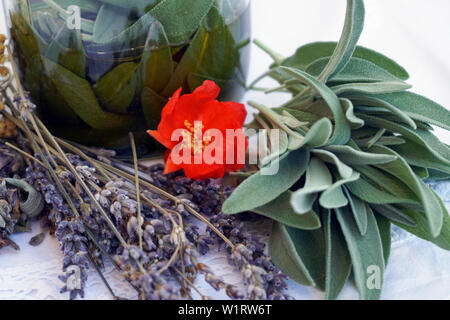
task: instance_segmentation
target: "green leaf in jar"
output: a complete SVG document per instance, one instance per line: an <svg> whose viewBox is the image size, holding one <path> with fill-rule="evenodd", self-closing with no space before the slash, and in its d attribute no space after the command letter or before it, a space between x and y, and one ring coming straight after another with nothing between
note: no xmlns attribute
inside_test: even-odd
<svg viewBox="0 0 450 320"><path fill-rule="evenodd" d="M172 54L168 39L164 29L160 22L156 21L151 26L148 35L141 62L139 68L139 72L143 73L140 77L147 87L158 93L162 91L169 81L172 75L174 68L174 63L172 58Z"/></svg>
<svg viewBox="0 0 450 320"><path fill-rule="evenodd" d="M92 89L89 83L63 67L47 59L44 59L46 71L57 89L74 112L87 124L93 128L101 130L121 130L131 127L135 119L131 116L115 114L102 110Z"/></svg>
<svg viewBox="0 0 450 320"><path fill-rule="evenodd" d="M168 100L160 95L150 88L144 87L142 94L141 100L142 108L148 127L148 129L156 129L160 121L161 117L161 112L164 106L167 104Z"/></svg>
<svg viewBox="0 0 450 320"><path fill-rule="evenodd" d="M21 53L24 57L26 61L30 61L35 54L39 55L40 53L39 45L32 28L24 18L18 13L11 13L10 17L12 25L12 37L15 42L19 45Z"/></svg>
<svg viewBox="0 0 450 320"><path fill-rule="evenodd" d="M119 65L112 70L100 79L94 87L94 91L104 108L111 112L118 113L126 113L128 108L134 97L136 88L135 77L134 77L137 66L134 62L126 62Z"/></svg>
<svg viewBox="0 0 450 320"><path fill-rule="evenodd" d="M80 31L75 29L69 29L65 23L61 28L56 37L52 40L47 49L44 56L48 59L60 65L71 72L82 78L84 78L86 74L85 57L84 47L81 40Z"/></svg>
<svg viewBox="0 0 450 320"><path fill-rule="evenodd" d="M93 33L93 41L97 43L106 43L115 36L126 30L130 23L127 14L123 12L120 8L107 4L103 4L100 9L97 15L94 26Z"/></svg>
<svg viewBox="0 0 450 320"><path fill-rule="evenodd" d="M170 96L180 87L186 87L186 80L190 74L198 74L210 78L227 80L233 77L239 58L239 54L235 47L235 42L228 28L225 24L223 19L216 8L213 7L201 25L190 45L176 69L174 74L162 94L164 96Z"/></svg>

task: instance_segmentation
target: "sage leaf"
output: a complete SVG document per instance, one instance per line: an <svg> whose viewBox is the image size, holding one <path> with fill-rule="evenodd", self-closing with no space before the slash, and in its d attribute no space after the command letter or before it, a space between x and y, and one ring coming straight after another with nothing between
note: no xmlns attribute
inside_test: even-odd
<svg viewBox="0 0 450 320"><path fill-rule="evenodd" d="M355 281L361 300L368 300L379 299L382 290L375 284L371 281L379 281L378 285L382 285L385 265L383 248L379 230L373 212L369 209L367 212L367 233L362 237L352 217L347 208L336 209L336 215L345 238L352 262ZM376 273L371 277L372 272Z"/></svg>
<svg viewBox="0 0 450 320"><path fill-rule="evenodd" d="M352 212L357 226L359 231L362 236L366 234L367 230L367 207L366 203L365 203L358 198L353 196L352 195L348 190L347 187L343 187L344 192L349 202L349 206Z"/></svg>
<svg viewBox="0 0 450 320"><path fill-rule="evenodd" d="M289 67L296 68L303 70L306 70L309 65L318 59L331 56L336 49L337 43L335 42L315 42L303 46L298 49L295 54L283 61L281 65ZM391 59L375 51L361 46L357 46L353 54L353 57L360 58L371 62L382 68L396 77L402 80L406 80L410 77L406 70Z"/></svg>
<svg viewBox="0 0 450 320"><path fill-rule="evenodd" d="M351 83L339 85L331 87L336 95L349 94L372 94L389 93L407 90L412 86L404 82L394 81L390 82L385 82L363 83Z"/></svg>
<svg viewBox="0 0 450 320"><path fill-rule="evenodd" d="M372 205L373 210L379 214L392 221L409 226L415 227L417 225L415 221L395 207L390 205L385 204L387 205Z"/></svg>
<svg viewBox="0 0 450 320"><path fill-rule="evenodd" d="M340 72L347 64L354 52L358 41L363 29L365 13L364 4L362 0L347 0L347 7L344 28L340 39L329 61L322 71L318 78L321 81L329 79Z"/></svg>
<svg viewBox="0 0 450 320"><path fill-rule="evenodd" d="M433 195L429 187L424 184L414 173L404 159L400 157L397 153L386 147L382 146L375 146L370 150L382 154L389 154L398 156L398 159L390 163L376 166L396 177L404 183L407 184L420 200L424 208L425 213L428 219L430 231L435 238L439 235L442 228L443 218L443 213L441 207Z"/></svg>
<svg viewBox="0 0 450 320"><path fill-rule="evenodd" d="M331 121L327 118L323 118L312 125L310 129L305 136L303 141L296 148L301 148L306 145L310 148L316 148L325 145L329 140L331 136L333 131L333 127Z"/></svg>
<svg viewBox="0 0 450 320"><path fill-rule="evenodd" d="M396 156L381 154L377 154L366 152L360 151L347 145L340 146L334 145L325 147L324 149L334 154L343 162L349 165L370 165L388 163L396 160L397 158Z"/></svg>
<svg viewBox="0 0 450 320"><path fill-rule="evenodd" d="M423 213L405 209L401 211L407 215L411 218L414 219L417 225L416 227L412 227L402 224L393 221L393 223L418 237L431 242L440 247L446 250L450 250L450 216L444 204L438 195L433 191L432 192L436 200L440 204L443 215L443 224L441 232L436 238L430 231L428 220L426 216Z"/></svg>
<svg viewBox="0 0 450 320"><path fill-rule="evenodd" d="M384 101L394 106L408 115L413 119L421 121L441 127L447 130L450 130L450 111L433 101L420 95L410 92L399 92L397 93L385 94L373 96L376 98Z"/></svg>
<svg viewBox="0 0 450 320"><path fill-rule="evenodd" d="M417 129L416 123L412 120L408 114L400 109L389 103L383 100L376 98L370 97L364 96L366 97L349 97L355 104L367 106L378 107L383 108L387 110L393 114L413 129Z"/></svg>
<svg viewBox="0 0 450 320"><path fill-rule="evenodd" d="M338 171L340 176L345 179L350 178L353 174L353 169L344 163L334 154L328 151L319 149L316 149L312 151L315 155L324 161L331 164L335 165Z"/></svg>
<svg viewBox="0 0 450 320"><path fill-rule="evenodd" d="M108 111L116 113L126 113L128 108L134 97L136 88L136 84L134 76L137 66L135 62L127 62L120 64L100 79L94 87L95 93L101 103Z"/></svg>
<svg viewBox="0 0 450 320"><path fill-rule="evenodd" d="M354 113L354 107L351 101L347 99L343 98L340 99L341 103L341 104L345 111L345 115L352 129L358 129L364 126L364 121L356 116Z"/></svg>
<svg viewBox="0 0 450 320"><path fill-rule="evenodd" d="M325 284L326 300L332 300L336 299L343 288L351 272L351 259L342 233L335 217L331 215L329 211L326 211L323 215L325 237L326 241L326 277Z"/></svg>
<svg viewBox="0 0 450 320"><path fill-rule="evenodd" d="M350 125L346 119L340 102L336 95L332 91L332 90L322 83L310 75L300 70L283 67L280 68L287 72L299 80L303 83L310 85L325 101L332 112L335 123L335 129L333 134L331 138L328 142L328 144L346 144L350 137Z"/></svg>
<svg viewBox="0 0 450 320"><path fill-rule="evenodd" d="M284 273L294 280L305 285L315 286L322 290L325 290L325 266L326 262L325 255L325 241L323 229L311 230L302 230L293 228L274 222L269 247L270 254L276 266Z"/></svg>
<svg viewBox="0 0 450 320"><path fill-rule="evenodd" d="M349 60L347 64L339 73L328 79L327 83L334 85L346 83L382 82L401 81L399 79L370 61L354 57ZM318 77L330 59L328 56L317 60L310 64L306 70L309 74Z"/></svg>
<svg viewBox="0 0 450 320"><path fill-rule="evenodd" d="M109 130L129 128L134 121L133 116L120 115L103 111L99 105L96 97L89 83L61 66L49 60L45 59L45 65L46 71L49 75L57 89L64 98L67 103L72 109L82 120L95 129Z"/></svg>
<svg viewBox="0 0 450 320"><path fill-rule="evenodd" d="M288 226L299 229L308 230L312 230L317 229L321 227L321 222L319 216L312 210L307 213L300 215L295 212L292 208L290 202L292 191L286 191L277 198L269 203L263 206L251 210L256 213L264 216Z"/></svg>
<svg viewBox="0 0 450 320"><path fill-rule="evenodd" d="M279 170L276 175L265 175L259 171L247 179L238 186L227 200L223 203L222 212L230 214L247 211L260 207L268 203L277 198L295 184L303 175L309 160L309 152L302 150L298 150L289 153L286 157L278 160Z"/></svg>
<svg viewBox="0 0 450 320"><path fill-rule="evenodd" d="M269 251L273 262L283 273L298 283L308 286L315 286L316 284L312 276L299 255L296 248L295 239L292 239L288 231L286 226L277 222L273 222L272 226L272 230L269 242Z"/></svg>
<svg viewBox="0 0 450 320"><path fill-rule="evenodd" d="M349 191L360 199L366 202L376 204L387 204L402 203L415 204L419 203L416 196L402 183L394 180L386 175L380 175L378 172L374 174L380 178L378 179L374 178L376 186L365 179L360 179L357 181L349 183L345 186L349 189ZM385 182L384 187L380 187L379 184ZM354 168L361 173L361 168ZM374 177L374 176L369 173L369 176ZM390 191L386 191L384 188L388 189Z"/></svg>
<svg viewBox="0 0 450 320"><path fill-rule="evenodd" d="M441 157L437 157L432 153L428 150L422 146L407 139L404 144L393 146L392 145L391 149L398 153L411 165L417 166L425 168L430 168L444 172L450 174L450 166L447 162L443 161Z"/></svg>
<svg viewBox="0 0 450 320"><path fill-rule="evenodd" d="M391 224L389 220L380 215L375 215L382 243L384 256L385 266L387 266L390 255L391 247Z"/></svg>
<svg viewBox="0 0 450 320"><path fill-rule="evenodd" d="M335 182L326 190L322 193L319 199L319 202L322 207L328 209L340 208L348 205L348 198L344 195L342 187L347 183L355 181L359 179L360 174L354 171L349 178L344 178L340 179Z"/></svg>
<svg viewBox="0 0 450 320"><path fill-rule="evenodd" d="M306 178L304 187L297 190L292 194L291 199L291 205L295 212L300 214L304 214L311 211L314 203L317 198L319 193L325 190L332 185L332 177L327 167L320 159L316 158L312 158L306 171Z"/></svg>

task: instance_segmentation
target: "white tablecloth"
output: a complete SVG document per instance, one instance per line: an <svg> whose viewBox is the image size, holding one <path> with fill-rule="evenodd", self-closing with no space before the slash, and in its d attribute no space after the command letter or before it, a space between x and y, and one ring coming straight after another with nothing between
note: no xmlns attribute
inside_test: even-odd
<svg viewBox="0 0 450 320"><path fill-rule="evenodd" d="M450 2L446 0L373 0L366 1L367 23L360 44L381 51L401 63L410 73L415 92L428 96L445 106L450 106L450 43L447 38L450 22ZM345 1L327 0L253 0L253 34L281 53L287 55L293 53L299 45L314 41L338 40L344 17ZM386 272L382 299L450 299L450 253L396 229L393 234L393 242L391 256ZM21 246L20 252L7 248L0 251L0 299L67 299L67 294L59 294L61 283L57 277L60 273L62 256L57 241L49 235L39 247L32 247L27 243L31 237L39 232L39 226L35 223L32 233L16 235L12 238ZM215 254L205 257L205 262L212 266L218 274L227 277L233 283L238 283L240 278L231 267L227 266L224 256ZM92 299L110 299L109 294L95 271L90 271L85 298ZM111 267L107 267L106 276L119 296L133 297L133 291ZM250 79L254 78L266 70L271 60L256 48L252 52ZM290 294L298 299L322 299L323 294L312 288L302 287L290 281ZM246 99L262 101L268 105L276 106L281 98L275 94L265 98L261 93L248 93ZM450 207L450 182L439 185L439 193ZM341 295L341 299L357 299L357 294L353 286L347 285ZM215 298L226 298L221 294L217 294L200 280L198 286L202 291ZM438 128L439 137L450 145L450 134ZM4 32L4 26L0 26L0 32Z"/></svg>

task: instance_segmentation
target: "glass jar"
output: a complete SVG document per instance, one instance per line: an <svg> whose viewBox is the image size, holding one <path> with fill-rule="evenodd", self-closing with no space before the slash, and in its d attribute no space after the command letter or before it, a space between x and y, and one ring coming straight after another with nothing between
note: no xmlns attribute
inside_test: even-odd
<svg viewBox="0 0 450 320"><path fill-rule="evenodd" d="M185 94L191 92L207 79L215 81L222 89L222 98L236 101L242 97L249 65L250 21L249 0L3 0L15 56L24 86L37 106L39 114L55 135L88 145L119 148L129 145L128 132L135 132L136 137L151 147L156 145L144 132L148 129L155 129L160 119L160 112L170 96L181 86Z"/></svg>

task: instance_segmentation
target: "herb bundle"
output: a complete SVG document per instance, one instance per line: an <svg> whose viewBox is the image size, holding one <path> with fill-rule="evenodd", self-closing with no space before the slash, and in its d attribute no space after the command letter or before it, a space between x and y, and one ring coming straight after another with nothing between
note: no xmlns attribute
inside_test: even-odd
<svg viewBox="0 0 450 320"><path fill-rule="evenodd" d="M248 0L157 0L151 1L43 0L37 1L15 0L16 7L10 12L11 32L25 87L38 107L39 116L57 135L86 144L118 147L128 144L127 132L132 131L137 133L137 138L144 138L146 129L154 129L159 122L161 110L175 90L182 86L185 92L192 91L207 79L212 79L229 93L245 82L249 19ZM80 28L69 28L71 9L74 5L81 9Z"/></svg>
<svg viewBox="0 0 450 320"><path fill-rule="evenodd" d="M401 66L379 53L357 45L364 24L364 5L362 0L348 0L345 25L339 43L313 43L300 47L292 57L284 58L261 43L255 42L273 57L275 63L261 78L269 76L279 82L280 86L266 92L282 91L292 94L292 99L277 108L270 108L255 102L248 103L260 111L250 127L281 130L280 141L269 141L265 149L270 153L260 164L261 170L255 172L239 185L223 205L223 211L229 214L251 211L274 220L270 244L271 257L281 270L299 283L324 290L328 299L336 299L352 271L355 284L362 299L376 299L380 297L384 270L389 257L391 223L396 225L419 237L429 241L444 249L450 250L450 217L442 201L423 180L428 179L450 179L450 148L434 135L431 124L450 130L450 112L433 101L409 91L408 74ZM275 163L279 164L279 171L274 175L264 175L262 169Z"/></svg>

